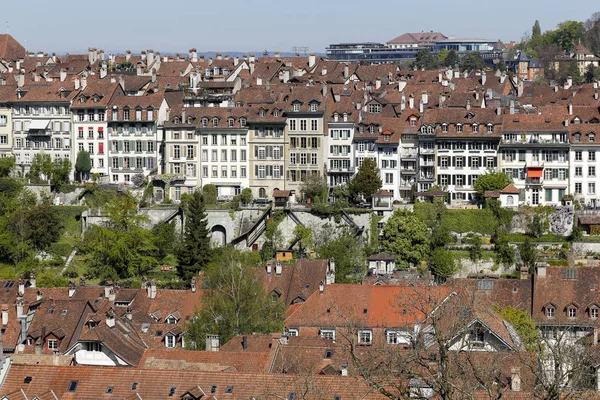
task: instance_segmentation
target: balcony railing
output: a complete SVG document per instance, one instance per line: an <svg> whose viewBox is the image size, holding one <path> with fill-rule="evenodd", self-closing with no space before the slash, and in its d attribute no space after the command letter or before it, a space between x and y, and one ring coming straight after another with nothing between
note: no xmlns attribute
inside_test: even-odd
<svg viewBox="0 0 600 400"><path fill-rule="evenodd" d="M543 183L543 179L541 178L526 178L526 183L532 185L540 185Z"/></svg>

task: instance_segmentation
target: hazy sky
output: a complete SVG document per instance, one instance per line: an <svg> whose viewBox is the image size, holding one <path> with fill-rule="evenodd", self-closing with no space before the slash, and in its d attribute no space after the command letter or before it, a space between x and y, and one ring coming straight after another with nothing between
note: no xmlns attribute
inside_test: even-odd
<svg viewBox="0 0 600 400"><path fill-rule="evenodd" d="M307 0L297 1L241 0L161 1L153 0L57 1L51 2L36 0L25 2L2 0L0 19L9 21L10 33L30 50L63 53L85 52L89 46L112 51L129 49L135 52L149 48L163 52L186 52L192 46L200 51L280 51L291 51L293 46L308 46L310 51L323 52L328 43L363 41L385 42L405 32L440 31L448 36L509 40L519 41L525 31L529 31L535 20L539 18L542 30L553 29L558 22L570 19L584 21L600 8L598 0L581 0L570 2L554 0L534 0L514 2L483 0L426 0L405 2L401 0L379 0L371 1Z"/></svg>

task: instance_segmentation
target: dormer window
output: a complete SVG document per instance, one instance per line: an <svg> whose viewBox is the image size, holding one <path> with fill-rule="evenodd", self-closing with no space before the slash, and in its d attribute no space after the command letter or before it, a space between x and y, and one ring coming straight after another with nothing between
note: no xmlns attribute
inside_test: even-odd
<svg viewBox="0 0 600 400"><path fill-rule="evenodd" d="M547 306L545 309L545 313L547 318L554 318L555 314L555 308L551 306Z"/></svg>
<svg viewBox="0 0 600 400"><path fill-rule="evenodd" d="M595 306L594 306L590 308L590 318L595 319L599 318L598 317L598 308Z"/></svg>
<svg viewBox="0 0 600 400"><path fill-rule="evenodd" d="M212 125L213 123L213 127L217 127L219 123L219 119L215 117L214 119L213 117Z"/></svg>
<svg viewBox="0 0 600 400"><path fill-rule="evenodd" d="M369 128L369 133L373 134L374 132L375 134L375 127L374 125L370 125Z"/></svg>
<svg viewBox="0 0 600 400"><path fill-rule="evenodd" d="M487 133L493 133L493 124L489 123L487 126Z"/></svg>
<svg viewBox="0 0 600 400"><path fill-rule="evenodd" d="M274 110L273 112L273 116L275 117L279 117L279 110Z"/></svg>
<svg viewBox="0 0 600 400"><path fill-rule="evenodd" d="M567 316L570 318L575 318L577 313L575 307L569 307L567 310Z"/></svg>
<svg viewBox="0 0 600 400"><path fill-rule="evenodd" d="M202 127L204 128L208 127L208 120L207 118L203 118L201 122Z"/></svg>
<svg viewBox="0 0 600 400"><path fill-rule="evenodd" d="M442 123L442 132L448 132L448 126L445 122L443 125Z"/></svg>
<svg viewBox="0 0 600 400"><path fill-rule="evenodd" d="M318 104L314 102L310 104L310 111L312 112L316 112L317 110Z"/></svg>
<svg viewBox="0 0 600 400"><path fill-rule="evenodd" d="M458 123L460 124L456 124L456 132L458 133L462 133L462 124Z"/></svg>
<svg viewBox="0 0 600 400"><path fill-rule="evenodd" d="M338 113L334 113L333 116L333 118L334 122L338 122L339 118L339 117Z"/></svg>
<svg viewBox="0 0 600 400"><path fill-rule="evenodd" d="M125 122L126 120L127 122L130 118L130 113L129 109L124 109L123 114Z"/></svg>
<svg viewBox="0 0 600 400"><path fill-rule="evenodd" d="M229 128L233 128L234 126L234 122L235 122L234 118L229 118L228 121L228 126Z"/></svg>
<svg viewBox="0 0 600 400"><path fill-rule="evenodd" d="M188 117L187 120L187 124L191 124L190 125L193 123L193 119L192 117Z"/></svg>
<svg viewBox="0 0 600 400"><path fill-rule="evenodd" d="M299 102L295 102L294 104L293 102L292 108L294 112L296 112L300 111L300 104Z"/></svg>
<svg viewBox="0 0 600 400"><path fill-rule="evenodd" d="M259 116L261 117L265 117L266 113L264 109L261 109L259 112Z"/></svg>
<svg viewBox="0 0 600 400"><path fill-rule="evenodd" d="M595 135L594 133L590 133L589 136L589 142L595 142Z"/></svg>
<svg viewBox="0 0 600 400"><path fill-rule="evenodd" d="M574 141L577 142L581 142L581 134L577 133L574 136Z"/></svg>
<svg viewBox="0 0 600 400"><path fill-rule="evenodd" d="M472 127L472 132L474 133L478 133L479 129L479 125L477 124L473 124Z"/></svg>
<svg viewBox="0 0 600 400"><path fill-rule="evenodd" d="M173 123L177 125L177 123L178 125L180 121L178 117L176 117L173 119Z"/></svg>
<svg viewBox="0 0 600 400"><path fill-rule="evenodd" d="M177 318L172 315L171 315L165 320L167 324L176 324L178 322Z"/></svg>
<svg viewBox="0 0 600 400"><path fill-rule="evenodd" d="M345 113L343 115L343 121L346 122L348 121L348 115L349 114Z"/></svg>
<svg viewBox="0 0 600 400"><path fill-rule="evenodd" d="M575 123L573 124L578 124L582 121L577 117L575 117L573 121Z"/></svg>
<svg viewBox="0 0 600 400"><path fill-rule="evenodd" d="M168 348L175 348L176 346L176 338L175 336L171 334L167 334L165 337L165 347Z"/></svg>
<svg viewBox="0 0 600 400"><path fill-rule="evenodd" d="M411 116L409 122L411 127L412 126L416 126L417 124L417 117L413 116Z"/></svg>
<svg viewBox="0 0 600 400"><path fill-rule="evenodd" d="M246 125L246 119L244 118L240 118L240 127L245 127Z"/></svg>

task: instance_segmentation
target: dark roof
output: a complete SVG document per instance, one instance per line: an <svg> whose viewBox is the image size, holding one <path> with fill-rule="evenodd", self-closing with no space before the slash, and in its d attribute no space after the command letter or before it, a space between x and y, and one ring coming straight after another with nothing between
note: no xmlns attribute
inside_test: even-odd
<svg viewBox="0 0 600 400"><path fill-rule="evenodd" d="M368 257L369 262L370 261L394 261L397 257L393 255L388 253L378 253Z"/></svg>
<svg viewBox="0 0 600 400"><path fill-rule="evenodd" d="M487 198L499 198L500 196L500 192L498 191L485 191L484 193L484 197Z"/></svg>
<svg viewBox="0 0 600 400"><path fill-rule="evenodd" d="M582 225L591 225L600 224L600 215L585 215L580 217L579 218L579 223Z"/></svg>

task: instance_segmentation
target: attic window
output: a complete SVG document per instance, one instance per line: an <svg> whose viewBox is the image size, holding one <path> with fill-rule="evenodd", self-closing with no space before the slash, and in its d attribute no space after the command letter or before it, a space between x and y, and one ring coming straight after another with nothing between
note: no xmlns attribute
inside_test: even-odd
<svg viewBox="0 0 600 400"><path fill-rule="evenodd" d="M314 102L310 104L310 111L312 112L316 112L317 110L317 105L318 107L317 103Z"/></svg>
<svg viewBox="0 0 600 400"><path fill-rule="evenodd" d="M207 118L203 118L202 121L202 127L205 128L208 126L208 120Z"/></svg>
<svg viewBox="0 0 600 400"><path fill-rule="evenodd" d="M48 313L51 314L53 314L55 310L53 307L52 307L48 309Z"/></svg>
<svg viewBox="0 0 600 400"><path fill-rule="evenodd" d="M581 142L581 134L578 133L574 135L574 141L577 142Z"/></svg>
<svg viewBox="0 0 600 400"><path fill-rule="evenodd" d="M156 337L158 337L162 336L163 332L162 330L157 330L155 334Z"/></svg>
<svg viewBox="0 0 600 400"><path fill-rule="evenodd" d="M225 393L227 394L231 394L233 391L233 386L227 386Z"/></svg>
<svg viewBox="0 0 600 400"><path fill-rule="evenodd" d="M190 124L194 123L193 122L193 118L192 117L188 117L187 119L187 123Z"/></svg>
<svg viewBox="0 0 600 400"><path fill-rule="evenodd" d="M176 389L175 385L174 387L173 385L170 389L170 391L168 396L172 397L173 396L174 396Z"/></svg>
<svg viewBox="0 0 600 400"><path fill-rule="evenodd" d="M166 323L169 324L176 324L178 320L177 319L177 318L172 315L171 315L166 319Z"/></svg>
<svg viewBox="0 0 600 400"><path fill-rule="evenodd" d="M577 279L577 270L574 268L567 268L562 271L562 279Z"/></svg>
<svg viewBox="0 0 600 400"><path fill-rule="evenodd" d="M487 133L493 133L493 124L489 123L487 126Z"/></svg>
<svg viewBox="0 0 600 400"><path fill-rule="evenodd" d="M261 117L265 117L266 113L264 109L261 109L259 112L259 116Z"/></svg>
<svg viewBox="0 0 600 400"><path fill-rule="evenodd" d="M380 113L381 111L381 105L377 103L371 103L373 104L369 104L368 108L368 112L371 113Z"/></svg>
<svg viewBox="0 0 600 400"><path fill-rule="evenodd" d="M292 108L294 112L296 112L300 111L300 103L296 102L292 104Z"/></svg>
<svg viewBox="0 0 600 400"><path fill-rule="evenodd" d="M138 385L138 382L133 382L131 388L131 390L136 390Z"/></svg>
<svg viewBox="0 0 600 400"><path fill-rule="evenodd" d="M179 124L180 120L179 122L179 117L178 119L177 117L173 119L173 123L175 124Z"/></svg>
<svg viewBox="0 0 600 400"><path fill-rule="evenodd" d="M574 307L569 307L567 311L567 316L570 318L575 318L576 316L576 308Z"/></svg>
<svg viewBox="0 0 600 400"><path fill-rule="evenodd" d="M32 380L32 376L26 376L24 379L24 383L27 384L29 384Z"/></svg>
<svg viewBox="0 0 600 400"><path fill-rule="evenodd" d="M545 308L546 317L549 318L554 318L555 312L555 311L554 307L550 306L549 306Z"/></svg>
<svg viewBox="0 0 600 400"><path fill-rule="evenodd" d="M458 133L462 133L462 124L458 123L457 125L456 123L456 132Z"/></svg>
<svg viewBox="0 0 600 400"><path fill-rule="evenodd" d="M327 350L326 349L324 358L327 359L331 359L332 355L332 351L331 350Z"/></svg>
<svg viewBox="0 0 600 400"><path fill-rule="evenodd" d="M246 125L246 119L244 118L240 118L240 127L245 127Z"/></svg>
<svg viewBox="0 0 600 400"><path fill-rule="evenodd" d="M78 382L77 380L73 380L71 381L70 382L67 391L68 392L72 393L75 392L78 384Z"/></svg>
<svg viewBox="0 0 600 400"><path fill-rule="evenodd" d="M363 314L367 314L368 310L369 309L365 308L363 310Z"/></svg>
<svg viewBox="0 0 600 400"><path fill-rule="evenodd" d="M589 142L595 142L595 135L594 133L590 133L589 136Z"/></svg>
<svg viewBox="0 0 600 400"><path fill-rule="evenodd" d="M212 385L210 389L210 393L216 393L217 387L216 385Z"/></svg>
<svg viewBox="0 0 600 400"><path fill-rule="evenodd" d="M274 112L273 110L273 116L275 117L279 117L279 110L275 110Z"/></svg>
<svg viewBox="0 0 600 400"><path fill-rule="evenodd" d="M113 386L109 386L106 388L106 392L104 393L112 394L114 389L114 387Z"/></svg>
<svg viewBox="0 0 600 400"><path fill-rule="evenodd" d="M472 126L472 132L474 133L478 133L479 129L479 125L475 123Z"/></svg>
<svg viewBox="0 0 600 400"><path fill-rule="evenodd" d="M61 311L61 315L64 316L66 316L68 312L69 311L65 309Z"/></svg>
<svg viewBox="0 0 600 400"><path fill-rule="evenodd" d="M213 127L217 127L219 123L219 119L215 117L214 119L213 117L212 125L213 123Z"/></svg>

